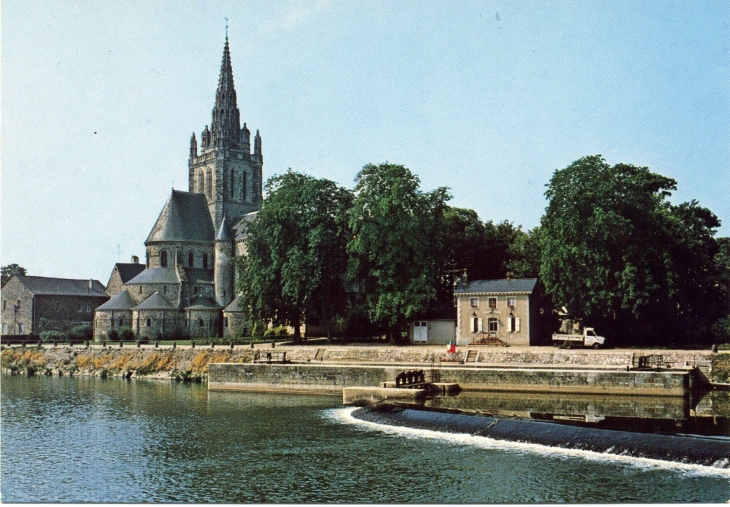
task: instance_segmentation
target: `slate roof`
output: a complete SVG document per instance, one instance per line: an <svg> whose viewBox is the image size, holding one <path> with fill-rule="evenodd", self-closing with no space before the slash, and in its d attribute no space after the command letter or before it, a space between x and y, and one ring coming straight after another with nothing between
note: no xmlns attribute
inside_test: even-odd
<svg viewBox="0 0 730 507"><path fill-rule="evenodd" d="M184 308L187 310L203 310L220 309L220 306L210 299L202 295L198 295L192 300L190 305Z"/></svg>
<svg viewBox="0 0 730 507"><path fill-rule="evenodd" d="M244 312L245 310L242 304L242 296L238 295L229 305L225 307L224 312Z"/></svg>
<svg viewBox="0 0 730 507"><path fill-rule="evenodd" d="M232 240L233 237L228 226L227 220L225 216L224 216L220 227L216 237L216 241L221 241Z"/></svg>
<svg viewBox="0 0 730 507"><path fill-rule="evenodd" d="M177 241L205 243L213 243L215 239L215 232L208 206L207 200L204 194L179 191L173 189L172 194L160 214L145 243Z"/></svg>
<svg viewBox="0 0 730 507"><path fill-rule="evenodd" d="M69 279L22 275L16 275L18 281L28 289L32 294L41 295L60 295L83 296L108 296L105 292L106 288L102 283L97 280L81 279ZM89 282L91 281L91 289L89 289Z"/></svg>
<svg viewBox="0 0 730 507"><path fill-rule="evenodd" d="M240 239L245 238L247 232L248 224L254 220L258 214L258 211L254 211L241 216L235 219L232 223L231 228L236 239Z"/></svg>
<svg viewBox="0 0 730 507"><path fill-rule="evenodd" d="M176 268L165 268L162 267L158 268L147 268L126 283L130 285L137 284L179 284L180 280L175 269Z"/></svg>
<svg viewBox="0 0 730 507"><path fill-rule="evenodd" d="M178 308L174 305L166 298L158 292L156 292L134 308L136 310L177 310Z"/></svg>
<svg viewBox="0 0 730 507"><path fill-rule="evenodd" d="M537 280L535 277L528 279L507 279L485 280L476 280L469 282L465 285L461 285L454 291L456 294L463 293L532 293L535 287Z"/></svg>
<svg viewBox="0 0 730 507"><path fill-rule="evenodd" d="M115 266L120 276L122 283L125 283L136 276L140 273L145 270L145 265L138 263L116 263Z"/></svg>
<svg viewBox="0 0 730 507"><path fill-rule="evenodd" d="M102 305L95 310L109 311L114 310L128 310L132 308L137 305L136 301L133 299L127 290L124 290L114 296L108 301Z"/></svg>
<svg viewBox="0 0 730 507"><path fill-rule="evenodd" d="M206 269L204 268L183 268L188 282L193 284L204 283L214 283L214 270L211 268Z"/></svg>

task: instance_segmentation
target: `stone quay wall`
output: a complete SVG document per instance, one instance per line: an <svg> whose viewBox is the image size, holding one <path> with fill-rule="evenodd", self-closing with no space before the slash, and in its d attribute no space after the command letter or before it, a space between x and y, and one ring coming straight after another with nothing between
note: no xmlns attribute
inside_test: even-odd
<svg viewBox="0 0 730 507"><path fill-rule="evenodd" d="M668 396L683 396L692 386L692 373L688 370L656 371L634 371L530 369L526 368L512 369L456 367L443 367L438 371L439 381L458 383L461 388L468 391L502 391L547 392ZM317 392L325 394L341 394L344 387L377 387L383 382L392 382L404 368L397 366L298 364L259 364L213 363L208 365L208 386L210 390L273 391L284 391ZM426 372L428 381L430 372Z"/></svg>

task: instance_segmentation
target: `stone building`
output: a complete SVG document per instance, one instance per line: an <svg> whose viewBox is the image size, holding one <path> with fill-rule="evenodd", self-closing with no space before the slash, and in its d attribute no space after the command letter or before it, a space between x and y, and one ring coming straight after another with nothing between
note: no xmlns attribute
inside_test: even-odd
<svg viewBox="0 0 730 507"><path fill-rule="evenodd" d="M87 280L54 278L35 276L18 275L12 277L2 288L2 335L26 335L32 333L38 334L42 331L49 330L67 331L78 325L91 324L95 309L109 299L104 286L97 280Z"/></svg>
<svg viewBox="0 0 730 507"><path fill-rule="evenodd" d="M454 291L457 308L457 320L456 341L457 345L477 344L506 345L535 345L539 332L536 328L539 310L538 305L534 300L537 279L509 279L478 280L457 284Z"/></svg>
<svg viewBox="0 0 730 507"><path fill-rule="evenodd" d="M97 310L95 317L95 338L100 340L121 323L132 328L140 337L190 336L195 337L218 336L223 334L223 311L236 297L234 286L235 279L234 256L244 254L246 227L255 215L262 200L262 143L260 133L256 131L252 147L250 130L245 123L241 126L228 40L226 36L220 73L212 111L210 128L206 125L198 139L194 132L190 140L188 192L173 190L145 242L146 251L144 267L116 264L111 276L108 291L112 299Z"/></svg>

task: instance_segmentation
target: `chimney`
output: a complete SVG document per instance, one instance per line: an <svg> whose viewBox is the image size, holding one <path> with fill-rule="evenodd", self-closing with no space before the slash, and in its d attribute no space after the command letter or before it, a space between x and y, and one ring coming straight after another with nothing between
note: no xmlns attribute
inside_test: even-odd
<svg viewBox="0 0 730 507"><path fill-rule="evenodd" d="M90 293L93 287L93 279L89 279L87 289L87 293Z"/></svg>
<svg viewBox="0 0 730 507"><path fill-rule="evenodd" d="M139 264L139 257L135 255L134 254L131 258L132 263L135 264Z"/></svg>

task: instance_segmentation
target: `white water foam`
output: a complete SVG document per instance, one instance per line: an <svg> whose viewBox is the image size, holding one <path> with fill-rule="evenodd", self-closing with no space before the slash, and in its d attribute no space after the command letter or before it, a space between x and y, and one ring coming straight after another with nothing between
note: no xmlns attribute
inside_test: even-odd
<svg viewBox="0 0 730 507"><path fill-rule="evenodd" d="M729 459L723 459L714 466L691 464L637 457L626 455L549 446L537 444L502 440L462 433L454 433L442 432L376 423L357 419L352 414L359 407L345 407L326 410L326 416L330 419L339 423L355 425L366 429L409 438L420 439L424 438L440 440L456 445L465 445L489 449L497 449L509 452L529 452L562 459L578 458L593 461L611 461L617 463L647 470L656 469L667 469L676 471L689 476L722 476L730 478L730 469L721 467L727 467Z"/></svg>

